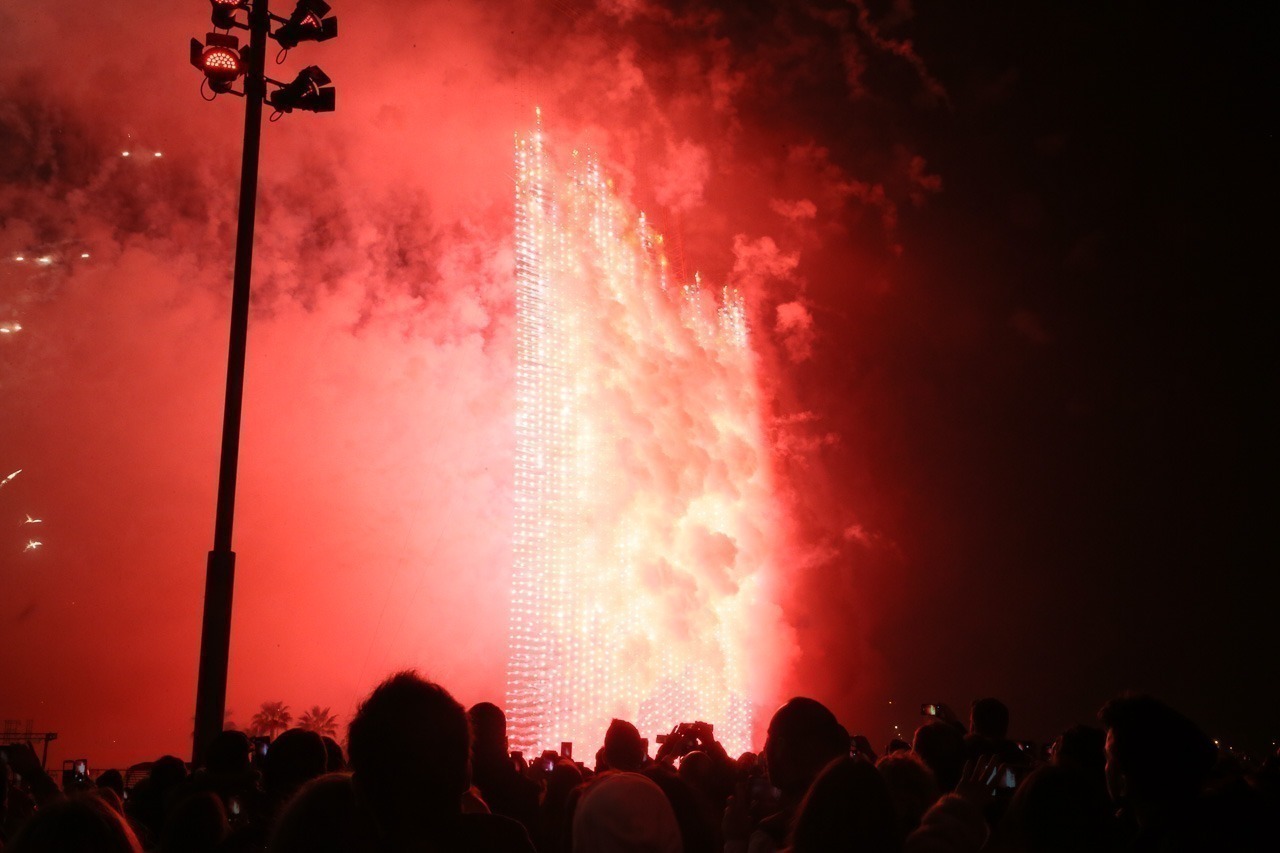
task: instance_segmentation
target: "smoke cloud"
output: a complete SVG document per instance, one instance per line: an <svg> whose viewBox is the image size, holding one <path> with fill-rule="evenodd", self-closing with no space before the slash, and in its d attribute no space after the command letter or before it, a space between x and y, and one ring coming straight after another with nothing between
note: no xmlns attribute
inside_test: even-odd
<svg viewBox="0 0 1280 853"><path fill-rule="evenodd" d="M783 10L761 15L695 3L678 12L647 3L457 3L387 0L338 8L341 38L294 49L273 77L319 63L339 87L334 115L293 114L265 126L235 541L238 558L228 706L242 725L264 699L332 707L343 714L389 669L415 665L469 702L502 696L511 559L514 327L511 140L540 104L562 138L598 152L616 193L665 231L682 272L743 291L761 382L759 406L774 455L778 568L789 580L780 621L801 610L808 577L842 557L848 518L822 520L804 508L822 492L789 480L836 437L788 391L819 333L804 292L815 277L842 280L855 272L809 264L810 252L860 225L846 199L876 210L882 229L893 232L898 203L941 188L920 158L841 159L823 144L820 122L780 124L770 118L817 73L839 80L838 64L806 72L794 63L809 40L831 53L856 22ZM0 651L7 714L59 732L69 749L98 748L103 766L189 749L205 553L211 541L241 125L238 99L200 100L198 74L185 63L186 40L207 30L204 5L157 2L89 5L57 0L2 13L0 42L0 322L22 326L0 337L0 467L24 471L0 492L1 566L0 622L9 638ZM736 545L702 529L677 546L707 566L732 566ZM855 27L869 43L912 63L930 96L943 98L909 44L880 37L861 8ZM805 682L803 658L789 677L759 689L762 704ZM851 709L875 681L868 675L826 698ZM25 513L42 518L41 549L23 553ZM660 408L661 400L630 400L636 412ZM853 648L862 644L856 624L841 629ZM745 641L764 655L770 636Z"/></svg>

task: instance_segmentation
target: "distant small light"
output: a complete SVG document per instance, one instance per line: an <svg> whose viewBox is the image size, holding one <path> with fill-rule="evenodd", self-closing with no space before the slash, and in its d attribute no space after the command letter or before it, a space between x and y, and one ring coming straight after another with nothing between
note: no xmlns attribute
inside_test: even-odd
<svg viewBox="0 0 1280 853"><path fill-rule="evenodd" d="M158 158L162 157L162 152L156 151L158 152L154 152L154 157Z"/></svg>
<svg viewBox="0 0 1280 853"><path fill-rule="evenodd" d="M131 156L131 153L128 151L123 151L120 156L127 157Z"/></svg>
<svg viewBox="0 0 1280 853"><path fill-rule="evenodd" d="M15 257L15 261L20 262L25 261L25 257L21 255Z"/></svg>
<svg viewBox="0 0 1280 853"><path fill-rule="evenodd" d="M87 259L90 258L90 254L86 252L85 253L81 253L80 257L83 259Z"/></svg>
<svg viewBox="0 0 1280 853"><path fill-rule="evenodd" d="M36 262L42 265L49 265L53 263L53 259L52 256L45 255L36 259Z"/></svg>

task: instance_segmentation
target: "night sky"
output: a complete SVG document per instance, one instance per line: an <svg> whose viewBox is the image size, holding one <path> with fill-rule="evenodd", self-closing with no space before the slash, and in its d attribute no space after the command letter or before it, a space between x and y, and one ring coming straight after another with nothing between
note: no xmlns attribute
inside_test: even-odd
<svg viewBox="0 0 1280 853"><path fill-rule="evenodd" d="M812 694L877 745L918 725L918 704L1000 696L1011 706L1013 737L1048 739L1126 688L1157 693L1227 743L1259 747L1279 738L1272 511L1274 334L1263 302L1275 276L1275 20L1256 4L951 2L651 3L640 0L456 3L384 0L336 6L340 38L294 49L274 77L319 63L339 87L335 114L294 114L266 127L236 535L239 568L228 705L242 725L264 699L330 707L343 716L392 667L418 666L467 701L501 700L511 536L513 316L511 142L539 104L550 135L598 152L618 191L680 246L687 269L748 294L786 538L778 569L788 676L758 701ZM232 97L202 103L186 40L208 31L207 3L93 4L53 1L0 10L0 316L0 364L0 476L23 469L0 489L0 716L62 733L54 757L82 754L103 766L189 751L204 562L211 540L242 110ZM28 513L41 519L41 548L25 552Z"/></svg>

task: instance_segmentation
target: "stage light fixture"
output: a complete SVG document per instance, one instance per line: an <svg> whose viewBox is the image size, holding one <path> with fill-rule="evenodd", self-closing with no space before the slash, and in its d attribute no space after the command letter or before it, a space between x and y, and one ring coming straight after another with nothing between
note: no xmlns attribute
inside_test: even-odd
<svg viewBox="0 0 1280 853"><path fill-rule="evenodd" d="M240 9L245 7L245 0L210 0L212 7L211 15L213 26L218 29L229 29L236 25L236 12Z"/></svg>
<svg viewBox="0 0 1280 853"><path fill-rule="evenodd" d="M333 111L335 107L335 88L327 86L331 79L317 66L310 66L302 70L291 83L283 85L278 89L267 96L267 101L277 112L288 113L295 109L317 112Z"/></svg>
<svg viewBox="0 0 1280 853"><path fill-rule="evenodd" d="M211 89L217 93L229 92L236 79L244 73L245 68L239 47L239 40L234 36L214 32L206 34L206 42L203 46L196 38L191 40L190 55L191 63L205 74Z"/></svg>
<svg viewBox="0 0 1280 853"><path fill-rule="evenodd" d="M293 48L301 41L324 41L337 36L337 17L325 17L332 8L323 0L299 0L292 14L271 36L286 50Z"/></svg>

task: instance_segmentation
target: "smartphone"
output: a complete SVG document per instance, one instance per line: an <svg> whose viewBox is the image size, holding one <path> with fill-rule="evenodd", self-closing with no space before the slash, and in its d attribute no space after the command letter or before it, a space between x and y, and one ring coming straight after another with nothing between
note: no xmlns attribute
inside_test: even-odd
<svg viewBox="0 0 1280 853"><path fill-rule="evenodd" d="M74 772L78 775L83 776L87 776L87 760L82 759L74 761Z"/></svg>
<svg viewBox="0 0 1280 853"><path fill-rule="evenodd" d="M1013 768L1006 768L999 782L998 787L1008 790L1016 788L1017 784L1017 780L1015 772Z"/></svg>
<svg viewBox="0 0 1280 853"><path fill-rule="evenodd" d="M560 747L560 757L567 759L572 760L572 752L573 746L572 742L561 742Z"/></svg>
<svg viewBox="0 0 1280 853"><path fill-rule="evenodd" d="M556 761L554 758L548 757L543 759L542 760L542 769L544 773L548 774L552 773L555 767Z"/></svg>
<svg viewBox="0 0 1280 853"><path fill-rule="evenodd" d="M938 704L922 704L920 712L922 715L933 716L940 716L940 710L939 712L940 705Z"/></svg>
<svg viewBox="0 0 1280 853"><path fill-rule="evenodd" d="M233 797L230 801L230 811L233 816L239 816L241 813L241 804L238 798Z"/></svg>

